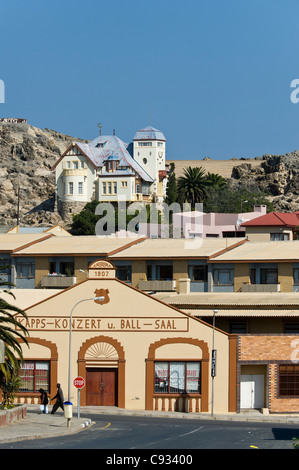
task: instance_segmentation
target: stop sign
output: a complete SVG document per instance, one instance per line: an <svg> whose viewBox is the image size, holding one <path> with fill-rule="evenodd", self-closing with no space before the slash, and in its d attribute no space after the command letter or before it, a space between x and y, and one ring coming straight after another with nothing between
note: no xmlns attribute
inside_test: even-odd
<svg viewBox="0 0 299 470"><path fill-rule="evenodd" d="M81 377L76 377L73 382L74 386L78 389L82 389L85 385L85 379Z"/></svg>

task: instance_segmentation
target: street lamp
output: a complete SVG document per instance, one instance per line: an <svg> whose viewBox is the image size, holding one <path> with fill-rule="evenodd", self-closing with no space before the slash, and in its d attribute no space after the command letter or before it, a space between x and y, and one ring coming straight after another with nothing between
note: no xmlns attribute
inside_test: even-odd
<svg viewBox="0 0 299 470"><path fill-rule="evenodd" d="M100 300L100 301L104 300L104 297L92 297L94 298L90 298L82 299L75 304L72 309L70 315L69 337L69 365L68 370L69 368L68 375L68 400L70 403L71 399L71 349L72 329L72 318L73 312L77 305L78 305L83 302L92 300L97 301L95 300Z"/></svg>
<svg viewBox="0 0 299 470"><path fill-rule="evenodd" d="M245 201L241 201L241 214L243 211L243 203L248 203L248 200L243 200Z"/></svg>
<svg viewBox="0 0 299 470"><path fill-rule="evenodd" d="M212 383L212 399L211 416L213 416L214 412L214 380L216 368L216 352L214 348L215 327L215 316L218 312L217 308L216 310L215 308L213 311L213 327L212 346L212 365L211 369Z"/></svg>

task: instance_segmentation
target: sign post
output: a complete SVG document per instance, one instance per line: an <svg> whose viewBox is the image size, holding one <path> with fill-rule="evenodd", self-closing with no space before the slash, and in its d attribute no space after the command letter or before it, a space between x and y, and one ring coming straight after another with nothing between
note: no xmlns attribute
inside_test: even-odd
<svg viewBox="0 0 299 470"><path fill-rule="evenodd" d="M85 384L85 379L82 377L76 377L73 382L74 386L77 388L78 392L78 418L80 418L80 393L82 388L84 388Z"/></svg>

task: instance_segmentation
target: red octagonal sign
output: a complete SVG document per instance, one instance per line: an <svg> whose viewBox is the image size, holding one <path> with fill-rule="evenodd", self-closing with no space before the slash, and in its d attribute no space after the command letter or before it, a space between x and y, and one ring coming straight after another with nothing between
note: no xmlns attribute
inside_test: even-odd
<svg viewBox="0 0 299 470"><path fill-rule="evenodd" d="M81 377L76 377L73 382L74 386L78 389L82 389L85 385L85 379Z"/></svg>

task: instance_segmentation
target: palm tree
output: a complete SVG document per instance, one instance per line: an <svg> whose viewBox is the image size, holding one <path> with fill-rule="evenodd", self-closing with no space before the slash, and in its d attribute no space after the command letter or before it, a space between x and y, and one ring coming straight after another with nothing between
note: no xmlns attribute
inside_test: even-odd
<svg viewBox="0 0 299 470"><path fill-rule="evenodd" d="M216 173L212 173L208 172L207 177L206 176L208 186L213 187L220 190L226 188L227 186L227 182L224 177Z"/></svg>
<svg viewBox="0 0 299 470"><path fill-rule="evenodd" d="M0 341L4 342L5 363L0 364L0 370L7 381L15 371L18 371L20 366L19 362L23 360L23 355L22 348L18 340L20 339L28 345L28 342L26 338L28 332L25 326L21 322L16 319L16 313L27 319L26 313L18 307L11 304L4 299L0 297ZM0 277L0 288L13 285L5 281L4 283ZM10 291L4 288L3 293L7 293L11 295L15 298L14 294Z"/></svg>
<svg viewBox="0 0 299 470"><path fill-rule="evenodd" d="M206 195L207 187L207 180L206 176L205 169L201 167L195 167L193 168L189 166L188 168L184 169L184 175L179 177L177 182L177 186L178 192L183 197L185 201L189 203L193 206L197 203L202 202Z"/></svg>

